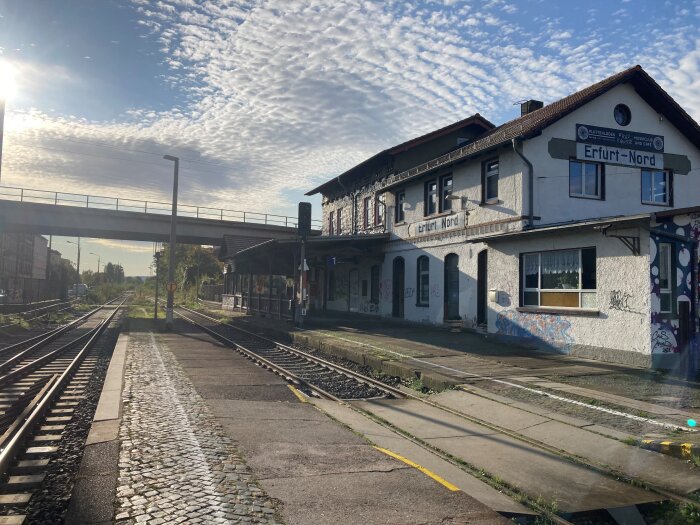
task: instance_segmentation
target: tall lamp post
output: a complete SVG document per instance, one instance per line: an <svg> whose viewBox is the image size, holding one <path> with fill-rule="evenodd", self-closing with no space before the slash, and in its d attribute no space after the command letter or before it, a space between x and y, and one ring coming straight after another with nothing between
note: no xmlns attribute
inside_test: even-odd
<svg viewBox="0 0 700 525"><path fill-rule="evenodd" d="M82 238L78 237L78 243L68 240L66 242L77 246L77 261L76 265L77 275L77 281L75 289L76 297L80 294L77 285L78 283L79 285L81 280L80 275L80 262L81 250L80 243L81 239Z"/></svg>
<svg viewBox="0 0 700 525"><path fill-rule="evenodd" d="M164 155L164 160L169 160L174 162L174 169L173 192L171 212L171 226L169 246L168 280L167 287L166 320L166 330L171 330L173 322L174 290L175 291L174 273L175 261L177 206L178 178L179 162L179 158L171 155Z"/></svg>

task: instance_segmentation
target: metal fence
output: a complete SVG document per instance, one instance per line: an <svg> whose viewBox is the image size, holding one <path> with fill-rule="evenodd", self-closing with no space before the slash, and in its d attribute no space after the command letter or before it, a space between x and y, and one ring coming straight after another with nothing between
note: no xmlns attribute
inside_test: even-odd
<svg viewBox="0 0 700 525"><path fill-rule="evenodd" d="M71 206L95 209L100 209L140 213L161 214L170 215L172 210L171 203L156 201L148 201L73 193L57 192L6 186L0 186L0 200L5 200L34 203L50 204L60 206ZM177 215L181 217L190 217L225 221L250 223L281 226L295 228L297 224L297 218L288 216L274 214L190 205L178 203L177 210ZM312 220L312 228L322 229L322 222L319 220Z"/></svg>

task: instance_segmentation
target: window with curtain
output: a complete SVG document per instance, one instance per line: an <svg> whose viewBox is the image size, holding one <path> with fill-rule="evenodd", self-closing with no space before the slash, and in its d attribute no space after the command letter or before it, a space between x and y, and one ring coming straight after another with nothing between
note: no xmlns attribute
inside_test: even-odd
<svg viewBox="0 0 700 525"><path fill-rule="evenodd" d="M596 308L596 256L595 247L578 249L528 253L522 255L522 272L521 279L523 292L522 297L522 306L539 306L581 308Z"/></svg>
<svg viewBox="0 0 700 525"><path fill-rule="evenodd" d="M420 256L417 261L417 306L429 306L429 260L427 256Z"/></svg>

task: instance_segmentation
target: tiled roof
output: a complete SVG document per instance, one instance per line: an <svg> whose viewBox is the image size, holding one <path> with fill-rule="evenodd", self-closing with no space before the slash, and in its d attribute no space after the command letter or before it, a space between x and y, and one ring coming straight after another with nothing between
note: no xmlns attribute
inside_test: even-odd
<svg viewBox="0 0 700 525"><path fill-rule="evenodd" d="M643 98L660 112L664 114L695 144L700 148L700 126L638 65L614 75L551 104L503 124L487 132L476 140L454 151L400 173L387 177L387 187L395 186L406 181L423 175L437 168L455 163L510 142L514 139L522 140L535 136L543 129L619 84L631 82Z"/></svg>
<svg viewBox="0 0 700 525"><path fill-rule="evenodd" d="M495 127L492 123L483 117L478 113L444 127L384 150L367 159L359 164L354 166L338 176L307 192L306 195L313 195L328 189L337 184L338 179L346 177L360 168L385 155L395 155L457 130L470 125L476 125L481 127L486 130Z"/></svg>

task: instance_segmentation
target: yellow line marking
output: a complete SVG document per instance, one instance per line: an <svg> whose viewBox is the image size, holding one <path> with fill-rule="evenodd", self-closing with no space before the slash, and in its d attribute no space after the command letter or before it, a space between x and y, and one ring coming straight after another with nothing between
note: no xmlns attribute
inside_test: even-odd
<svg viewBox="0 0 700 525"><path fill-rule="evenodd" d="M375 449L387 455L405 463L414 468L415 468L442 485L451 491L459 491L459 488L438 475L416 463L406 458L387 449L376 446L374 446Z"/></svg>
<svg viewBox="0 0 700 525"><path fill-rule="evenodd" d="M292 385L287 384L288 387L297 398L303 403L308 403L308 401L304 395L297 389Z"/></svg>

